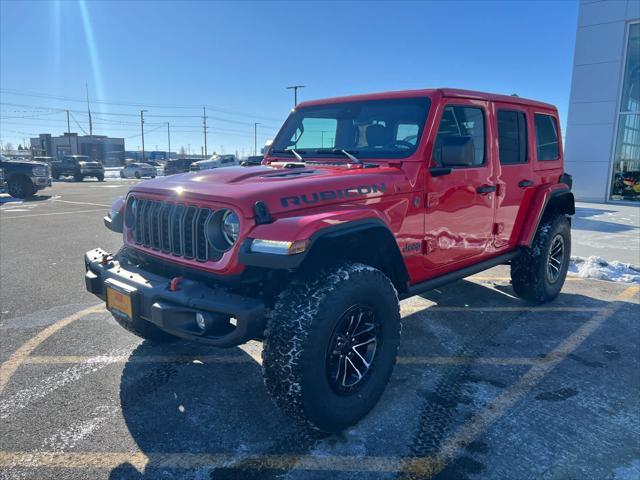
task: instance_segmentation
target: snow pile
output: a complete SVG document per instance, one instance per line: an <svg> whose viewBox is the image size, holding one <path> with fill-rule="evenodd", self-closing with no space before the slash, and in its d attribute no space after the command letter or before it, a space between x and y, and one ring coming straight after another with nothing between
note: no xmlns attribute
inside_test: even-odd
<svg viewBox="0 0 640 480"><path fill-rule="evenodd" d="M640 284L640 267L636 265L624 263L616 261L608 262L597 256L591 256L587 258L572 256L568 271L582 278L589 278L619 282Z"/></svg>

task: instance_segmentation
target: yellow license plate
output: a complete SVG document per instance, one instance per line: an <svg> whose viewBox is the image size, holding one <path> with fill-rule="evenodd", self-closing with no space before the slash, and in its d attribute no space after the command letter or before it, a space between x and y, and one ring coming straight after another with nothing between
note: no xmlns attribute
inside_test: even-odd
<svg viewBox="0 0 640 480"><path fill-rule="evenodd" d="M130 320L132 317L132 305L131 298L128 294L122 293L110 287L106 287L107 299L106 303L109 310L115 310L126 315Z"/></svg>

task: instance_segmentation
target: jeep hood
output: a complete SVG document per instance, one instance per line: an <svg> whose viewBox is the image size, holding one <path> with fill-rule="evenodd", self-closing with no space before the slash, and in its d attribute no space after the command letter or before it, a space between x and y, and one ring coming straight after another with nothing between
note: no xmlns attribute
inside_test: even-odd
<svg viewBox="0 0 640 480"><path fill-rule="evenodd" d="M410 191L410 185L405 173L399 167L379 166L371 168L356 168L345 166L321 166L309 165L304 168L277 168L260 165L249 167L229 167L161 177L137 184L130 191L164 196L173 201L181 199L186 201L219 203L240 208L244 217L253 217L253 207L258 200L264 202L272 214L287 212L332 204L356 201L371 200L386 194Z"/></svg>

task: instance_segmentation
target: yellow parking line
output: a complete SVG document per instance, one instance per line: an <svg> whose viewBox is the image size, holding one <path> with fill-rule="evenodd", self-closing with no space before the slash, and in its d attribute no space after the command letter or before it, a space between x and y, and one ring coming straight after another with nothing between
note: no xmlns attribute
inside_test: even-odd
<svg viewBox="0 0 640 480"><path fill-rule="evenodd" d="M408 305L401 307L401 313L406 314L414 313L418 311L427 310L430 312L594 312L601 311L604 307L564 307L542 306L516 307L440 307L436 305L414 306Z"/></svg>
<svg viewBox="0 0 640 480"><path fill-rule="evenodd" d="M497 420L511 407L520 400L548 374L570 354L576 349L597 329L621 307L618 303L611 303L601 311L597 313L560 344L548 355L549 361L536 364L513 385L499 396L484 409L475 415L454 434L446 439L440 447L437 453L431 456L413 459L405 468L404 473L410 478L429 478L439 473L446 465L450 461L457 456L459 451L473 441L483 432ZM630 298L638 291L638 287L633 286L626 289L616 297L617 301Z"/></svg>
<svg viewBox="0 0 640 480"><path fill-rule="evenodd" d="M0 394L1 394L12 376L19 367L35 348L52 335L78 319L90 314L102 311L104 307L103 303L88 308L62 319L46 328L30 339L19 348L4 362L0 366Z"/></svg>
<svg viewBox="0 0 640 480"><path fill-rule="evenodd" d="M22 364L39 364L50 365L63 364L96 363L120 364L125 363L145 364L166 363L219 363L224 364L259 363L256 358L248 356L233 356L211 355L194 356L182 355L154 355L133 357L123 356L52 356L29 356L23 360ZM401 365L461 365L482 364L499 366L504 365L533 365L550 361L547 357L473 357L455 356L451 357L441 356L401 356L397 358L397 363Z"/></svg>
<svg viewBox="0 0 640 480"><path fill-rule="evenodd" d="M148 465L161 468L190 469L205 467L218 467L260 470L301 470L369 472L395 472L401 470L406 460L399 457L370 456L366 457L359 456L265 455L237 455L222 453L190 453L186 452L154 453L145 454L140 452L5 452L0 452L0 467L11 468L19 467L26 468L79 468L112 469L124 463L129 463L141 471Z"/></svg>

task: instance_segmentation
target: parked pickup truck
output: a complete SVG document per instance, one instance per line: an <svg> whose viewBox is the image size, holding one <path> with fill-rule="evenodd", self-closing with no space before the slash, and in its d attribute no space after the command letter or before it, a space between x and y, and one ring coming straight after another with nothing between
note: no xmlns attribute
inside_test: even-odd
<svg viewBox="0 0 640 480"><path fill-rule="evenodd" d="M555 106L518 97L451 89L429 89L347 97L301 103L291 112L260 165L209 170L141 182L113 205L104 223L123 235L124 247L113 253L98 248L85 253L86 288L102 299L122 327L156 344L179 338L219 347L232 347L254 339L263 341L262 366L267 390L277 405L300 423L325 432L337 432L357 422L373 408L391 377L399 346L401 327L399 300L417 295L498 265L510 265L513 294L532 302L549 302L558 296L566 277L571 251L570 215L575 214L571 176L564 172L559 119Z"/></svg>
<svg viewBox="0 0 640 480"><path fill-rule="evenodd" d="M72 176L75 181L81 181L86 177L95 177L100 181L104 181L105 170L103 164L98 161L91 161L88 156L78 155L63 156L61 161L51 161L52 173L53 179L58 179L63 176Z"/></svg>
<svg viewBox="0 0 640 480"><path fill-rule="evenodd" d="M13 197L18 198L28 198L33 196L36 192L45 188L51 186L51 174L49 165L42 162L38 162L22 160L11 160L4 156L0 155L0 169L2 170L7 192ZM2 190L2 185L0 185L0 190Z"/></svg>

